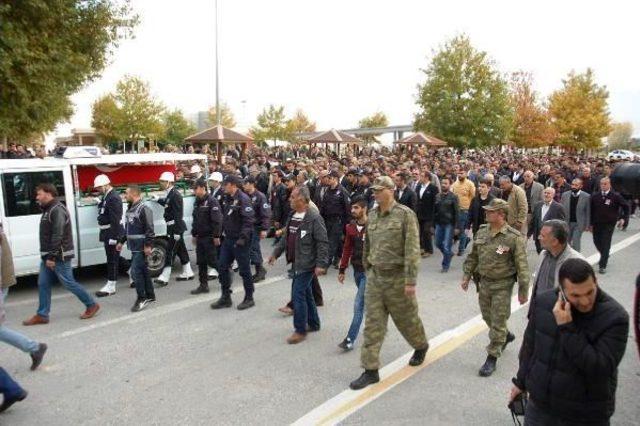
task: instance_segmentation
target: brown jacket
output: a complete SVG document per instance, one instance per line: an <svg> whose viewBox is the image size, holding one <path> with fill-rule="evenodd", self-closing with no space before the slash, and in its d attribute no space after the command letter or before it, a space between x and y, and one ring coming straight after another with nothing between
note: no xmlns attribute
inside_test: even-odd
<svg viewBox="0 0 640 426"><path fill-rule="evenodd" d="M1 227L0 229L0 276L1 280L0 285L1 288L7 288L16 284L16 280L13 261L12 253L9 242Z"/></svg>
<svg viewBox="0 0 640 426"><path fill-rule="evenodd" d="M514 184L509 195L507 200L508 206L507 223L525 235L527 231L526 227L527 223L527 217L528 205L525 191L520 187ZM520 222L520 226L515 225L516 222Z"/></svg>

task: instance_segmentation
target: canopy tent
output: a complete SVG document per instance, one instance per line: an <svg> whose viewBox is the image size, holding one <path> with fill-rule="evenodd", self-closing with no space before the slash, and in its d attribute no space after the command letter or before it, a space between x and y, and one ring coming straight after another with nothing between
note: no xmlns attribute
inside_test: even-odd
<svg viewBox="0 0 640 426"><path fill-rule="evenodd" d="M413 134L395 142L395 144L416 145L425 145L431 147L444 147L448 145L446 142L439 139L430 135L426 135L422 132L418 132Z"/></svg>
<svg viewBox="0 0 640 426"><path fill-rule="evenodd" d="M350 145L360 146L364 143L361 140L353 136L335 129L331 129L325 132L321 132L313 136L306 140L306 144L307 143L311 145L321 144L325 144L327 148L329 144L334 144L336 147L336 151L339 152L341 144Z"/></svg>
<svg viewBox="0 0 640 426"><path fill-rule="evenodd" d="M221 154L220 146L225 143L242 144L242 153L246 151L247 144L253 142L252 138L230 129L224 127L220 125L217 125L190 136L185 139L186 143L200 144L215 143L218 162L221 162Z"/></svg>

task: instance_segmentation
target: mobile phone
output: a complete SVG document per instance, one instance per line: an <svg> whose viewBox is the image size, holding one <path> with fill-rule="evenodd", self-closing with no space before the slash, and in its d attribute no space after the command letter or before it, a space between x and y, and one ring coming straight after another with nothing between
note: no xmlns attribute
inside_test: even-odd
<svg viewBox="0 0 640 426"><path fill-rule="evenodd" d="M563 288L560 285L559 290L561 298L562 299L564 303L569 303L565 293L564 292Z"/></svg>

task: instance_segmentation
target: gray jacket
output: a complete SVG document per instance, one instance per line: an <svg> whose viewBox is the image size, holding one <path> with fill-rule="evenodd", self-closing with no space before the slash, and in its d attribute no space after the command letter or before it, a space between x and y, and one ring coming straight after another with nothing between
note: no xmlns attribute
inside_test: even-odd
<svg viewBox="0 0 640 426"><path fill-rule="evenodd" d="M530 195L530 200L528 200L529 204L533 211L533 207L539 202L543 202L544 200L543 194L544 186L538 182L534 181L531 188ZM526 192L525 183L518 185Z"/></svg>
<svg viewBox="0 0 640 426"><path fill-rule="evenodd" d="M583 255L575 250L567 244L565 250L559 257L556 264L553 288L554 289L559 287L559 282L558 277L560 268L566 260L574 258L585 259ZM539 262L533 275L534 290L533 290L536 295L537 285L537 278L541 271L541 268L545 260L549 254L548 250L543 250L539 257Z"/></svg>
<svg viewBox="0 0 640 426"><path fill-rule="evenodd" d="M295 251L295 258L293 268L296 273L313 271L316 267L327 269L329 265L328 244L328 240L326 228L323 220L317 210L309 208L298 230ZM288 225L280 239L273 252L273 257L277 258L285 252L287 248L287 239Z"/></svg>
<svg viewBox="0 0 640 426"><path fill-rule="evenodd" d="M591 206L590 195L583 191L580 191L576 208L576 222L580 230L584 231L590 224ZM561 203L565 212L565 219L568 224L570 220L570 206L572 194L570 190L561 195Z"/></svg>

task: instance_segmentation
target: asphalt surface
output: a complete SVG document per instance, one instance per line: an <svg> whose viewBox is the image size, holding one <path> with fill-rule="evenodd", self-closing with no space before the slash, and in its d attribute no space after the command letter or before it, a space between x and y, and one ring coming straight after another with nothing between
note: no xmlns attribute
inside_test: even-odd
<svg viewBox="0 0 640 426"><path fill-rule="evenodd" d="M0 424L17 425L47 424L51 425L100 424L137 425L290 424L348 387L348 383L359 375L359 338L354 351L344 353L336 346L346 334L351 318L355 289L350 269L344 286L337 282L337 271L332 269L321 281L326 306L319 308L322 329L297 346L286 345L285 339L292 331L292 319L276 312L289 298L290 285L283 259L278 261L255 291L256 308L241 312L234 308L214 312L208 307L220 290L216 280L211 282L212 294L192 297L189 293L196 283L172 281L168 287L156 291L158 301L142 313L129 312L136 296L125 277L120 278L117 295L100 300L102 308L98 317L84 322L78 319L84 308L77 299L59 287L54 290L50 325L23 327L20 322L34 314L37 307L37 287L34 279L22 280L7 299L7 326L50 345L41 369L29 372L30 357L5 344L0 346L1 365L30 392L29 397L0 416ZM499 361L497 372L490 378L481 378L476 374L486 355L487 335L483 332L345 419L344 424L512 425L506 405L511 379L517 368L517 353L525 325L526 308L513 314L509 327L519 336ZM421 316L430 338L479 314L475 293L463 293L459 287L463 257L455 257L449 274L440 274L440 253L421 261L418 294ZM611 424L637 424L640 408L636 398L640 391L640 363L632 334L619 373L617 408ZM600 285L631 311L635 277L639 270L640 241L611 256L608 274L600 277ZM381 354L384 365L411 350L391 323ZM104 282L104 269L94 267L76 274L89 291L96 292ZM633 218L628 231L614 233L614 244L640 231L640 220ZM590 234L583 235L583 252L587 257L595 252ZM234 275L234 306L242 300L240 276ZM530 268L535 267L537 254L529 241ZM270 253L270 241L264 241L264 253Z"/></svg>

